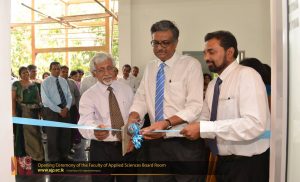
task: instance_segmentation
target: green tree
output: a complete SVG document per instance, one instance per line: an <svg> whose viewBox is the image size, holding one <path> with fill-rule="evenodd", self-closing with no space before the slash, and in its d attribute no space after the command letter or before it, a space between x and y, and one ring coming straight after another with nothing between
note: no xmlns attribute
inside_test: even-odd
<svg viewBox="0 0 300 182"><path fill-rule="evenodd" d="M16 75L20 66L26 66L30 64L32 60L31 49L31 33L31 29L27 27L18 27L20 28L13 29L11 35L11 42L12 47L11 51L12 69ZM95 55L95 51L82 51L80 52L69 52L69 66L70 70L83 69L88 76L89 74L89 62L91 58ZM56 53L41 53L37 54L35 64L38 68L38 75L39 79L45 71L49 72L49 66L52 61L57 61L64 65L65 63L65 52L58 52ZM62 39L55 39L51 38L51 35L63 34L62 29L52 29L48 30L44 30L43 34L38 34L37 37L38 38L37 45L41 45L46 48L57 47L63 47L64 43ZM112 44L112 54L115 59L118 67L119 57L118 39L119 35L118 26L114 26L114 30ZM104 27L91 27L86 31L97 31L96 35L100 39L95 40L93 46L99 45L103 45L105 43L103 41L105 36ZM82 42L80 40L76 40L72 42L74 46L82 46Z"/></svg>
<svg viewBox="0 0 300 182"><path fill-rule="evenodd" d="M31 47L27 45L31 45L31 30L26 27L17 27L19 28L12 29L11 32L11 58L12 70L15 75L18 75L18 70L20 66L26 66L31 63L32 58L31 51Z"/></svg>

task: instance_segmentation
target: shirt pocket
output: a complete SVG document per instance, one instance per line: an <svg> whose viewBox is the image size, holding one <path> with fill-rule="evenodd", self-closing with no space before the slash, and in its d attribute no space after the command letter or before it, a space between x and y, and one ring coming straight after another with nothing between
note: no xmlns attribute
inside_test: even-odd
<svg viewBox="0 0 300 182"><path fill-rule="evenodd" d="M219 98L218 109L218 118L216 119L229 119L236 118L238 110L237 107L238 109L237 101L236 97L232 96L227 96L229 97L223 97Z"/></svg>
<svg viewBox="0 0 300 182"><path fill-rule="evenodd" d="M178 81L179 82L173 82L169 83L169 91L168 91L170 95L169 95L172 101L174 101L176 103L184 103L185 101L185 90L184 85L183 83Z"/></svg>

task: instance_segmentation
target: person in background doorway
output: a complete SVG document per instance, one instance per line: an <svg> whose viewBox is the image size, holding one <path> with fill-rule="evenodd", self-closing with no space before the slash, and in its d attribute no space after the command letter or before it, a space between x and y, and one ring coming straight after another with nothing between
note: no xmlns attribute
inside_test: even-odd
<svg viewBox="0 0 300 182"><path fill-rule="evenodd" d="M116 80L118 79L118 72L119 72L118 68L114 67L114 75L113 79Z"/></svg>
<svg viewBox="0 0 300 182"><path fill-rule="evenodd" d="M139 72L139 68L137 66L133 66L132 74L134 77L138 77Z"/></svg>
<svg viewBox="0 0 300 182"><path fill-rule="evenodd" d="M79 89L80 87L80 86L82 79L84 75L84 71L81 69L77 69L78 74L79 72L79 77L77 82L78 86Z"/></svg>
<svg viewBox="0 0 300 182"><path fill-rule="evenodd" d="M84 71L81 69L77 69L77 71L79 74L79 80L78 80L80 83L84 75Z"/></svg>
<svg viewBox="0 0 300 182"><path fill-rule="evenodd" d="M70 73L69 78L73 80L75 83L79 91L80 87L80 83L79 85L80 81L79 83L80 77L80 75L78 71L74 70L73 69Z"/></svg>
<svg viewBox="0 0 300 182"><path fill-rule="evenodd" d="M204 75L203 73L204 81L203 96L203 98L205 98L205 94L209 83L212 79L211 75L207 73L205 73Z"/></svg>
<svg viewBox="0 0 300 182"><path fill-rule="evenodd" d="M133 66L132 71L132 76L135 77L135 84L134 85L138 88L140 84L141 80L141 78L139 76L139 67L135 66Z"/></svg>
<svg viewBox="0 0 300 182"><path fill-rule="evenodd" d="M117 80L119 80L119 81L124 83L130 86L134 92L135 93L138 87L135 82L135 77L134 77L130 74L131 70L131 66L127 64L126 64L124 65L123 66L122 70L123 76Z"/></svg>
<svg viewBox="0 0 300 182"><path fill-rule="evenodd" d="M93 62L93 60L94 56L90 61L89 68L91 75L86 77L83 79L82 79L80 87L80 93L81 95L87 90L95 84L97 83L96 73L95 72L95 68Z"/></svg>
<svg viewBox="0 0 300 182"><path fill-rule="evenodd" d="M240 63L241 65L253 68L255 70L259 73L266 87L267 94L268 94L269 107L270 109L271 95L271 75L270 71L261 61L256 58L244 58Z"/></svg>
<svg viewBox="0 0 300 182"><path fill-rule="evenodd" d="M30 78L31 81L37 84L37 85L39 89L40 92L40 88L41 86L42 80L38 79L37 76L37 68L36 66L31 64L32 65L28 65L27 67L29 72Z"/></svg>
<svg viewBox="0 0 300 182"><path fill-rule="evenodd" d="M31 64L32 65L28 65L27 67L30 75L30 80L36 83L41 84L42 80L38 79L37 76L37 67L36 66Z"/></svg>
<svg viewBox="0 0 300 182"><path fill-rule="evenodd" d="M68 83L69 87L72 97L72 102L70 110L70 119L72 124L77 124L77 123L79 119L79 107L80 93L78 88L74 80L69 78L68 79L69 69L67 66L62 66L60 76L65 79ZM74 148L76 144L80 143L81 137L79 133L78 134L78 129L72 129L71 134L71 154L74 154L75 152L73 146ZM70 75L72 75L71 73ZM77 74L78 76L78 73Z"/></svg>
<svg viewBox="0 0 300 182"><path fill-rule="evenodd" d="M49 76L50 76L50 73L48 72L44 72L42 76L43 81L44 80Z"/></svg>

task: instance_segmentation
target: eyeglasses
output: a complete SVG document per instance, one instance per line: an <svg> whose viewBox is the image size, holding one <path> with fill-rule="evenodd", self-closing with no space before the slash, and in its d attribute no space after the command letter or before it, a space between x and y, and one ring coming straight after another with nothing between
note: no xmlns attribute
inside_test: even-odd
<svg viewBox="0 0 300 182"><path fill-rule="evenodd" d="M164 48L166 48L171 44L176 41L172 40L173 41L166 40L160 41L152 40L151 43L152 47L158 47L158 45L159 45Z"/></svg>
<svg viewBox="0 0 300 182"><path fill-rule="evenodd" d="M99 69L97 70L98 69L94 70L94 72L102 74L106 72L105 71L111 72L112 70L113 72L113 67L109 66L108 67Z"/></svg>

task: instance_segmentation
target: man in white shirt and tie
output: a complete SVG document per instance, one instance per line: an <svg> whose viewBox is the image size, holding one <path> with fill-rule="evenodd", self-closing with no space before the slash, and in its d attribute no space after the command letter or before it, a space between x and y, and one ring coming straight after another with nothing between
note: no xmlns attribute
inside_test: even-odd
<svg viewBox="0 0 300 182"><path fill-rule="evenodd" d="M202 112L201 113L200 121L192 123L185 127L181 132L183 135L192 140L200 138L207 139L211 151L214 155L218 155L218 160L216 166L216 173L217 181L223 181L238 182L242 181L257 182L265 182L269 181L268 175L269 173L269 138L261 136L270 128L270 112L269 110L266 89L261 77L254 69L239 65L235 60L238 54L237 42L234 36L228 31L217 31L209 33L205 36L205 40L204 57L210 70L218 74L218 77L210 82L207 89Z"/></svg>
<svg viewBox="0 0 300 182"><path fill-rule="evenodd" d="M60 122L71 123L70 118L69 111L71 107L72 101L72 97L67 81L63 78L59 76L61 70L60 63L55 61L50 63L50 68L51 76L47 77L41 84L41 94L42 102L44 107L42 113L44 121L45 120L55 121ZM48 157L49 161L60 161L69 160L68 156L71 144L70 145L71 137L71 129L67 128L50 127L46 127L47 138L48 152Z"/></svg>
<svg viewBox="0 0 300 182"><path fill-rule="evenodd" d="M115 62L111 55L103 52L97 53L92 60L92 62L95 66L95 71L98 82L84 93L81 97L79 108L80 118L78 124L81 125L93 126L101 128L107 128L120 129L127 122L130 107L133 99L133 91L129 86L113 79ZM79 129L80 132L84 138L91 139L90 152L90 161L97 162L97 161L108 162L121 162L125 159L122 156L122 142L121 132L102 130L91 130ZM114 181L115 176L107 175L92 175L92 182L101 181ZM122 181L130 182L135 180L135 176L116 176L117 182Z"/></svg>
<svg viewBox="0 0 300 182"><path fill-rule="evenodd" d="M156 161L182 161L181 171L189 171L189 165L183 162L192 161L202 161L203 166L199 170L199 175L179 175L157 176L150 176L148 181L178 181L182 182L187 181L201 181L201 170L206 169L205 162L207 158L207 153L204 146L204 140L200 139L196 141L189 141L177 132L173 132L155 133L154 130L165 130L169 129L180 130L188 123L195 120L199 117L203 103L203 78L202 69L199 61L189 56L181 55L176 52L179 34L179 30L173 22L166 20L162 20L152 25L151 30L153 51L157 59L153 60L147 65L139 87L136 93L133 104L130 110L129 123L136 122L142 119L147 112L149 114L151 125L141 130L145 140L142 144L142 148L143 158L137 160Z"/></svg>

